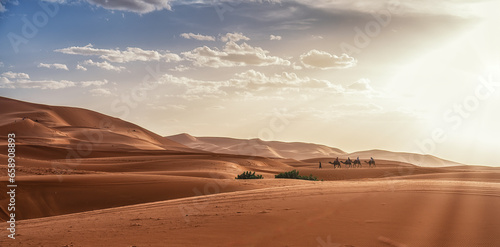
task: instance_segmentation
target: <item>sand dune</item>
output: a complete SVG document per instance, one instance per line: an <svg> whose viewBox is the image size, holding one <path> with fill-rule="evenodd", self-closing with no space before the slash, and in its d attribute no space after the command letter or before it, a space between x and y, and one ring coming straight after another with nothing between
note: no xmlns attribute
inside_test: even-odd
<svg viewBox="0 0 500 247"><path fill-rule="evenodd" d="M245 155L278 158L288 158L300 160L312 158L334 156L345 154L345 152L339 149L311 143L300 143L298 142L292 143L273 141L265 141L258 139L248 139L250 140L218 137L194 137L186 133L167 137L169 139L183 144L191 148L219 153Z"/></svg>
<svg viewBox="0 0 500 247"><path fill-rule="evenodd" d="M68 107L51 106L29 103L0 97L0 105L2 105L0 127L0 139L5 139L6 134L13 132L17 134L18 144L33 144L38 145L53 144L60 144L66 146L69 144L77 145L81 143L88 145L119 145L124 148L129 147L133 149L141 149L186 150L190 150L183 145L169 140L134 124L122 120L84 109Z"/></svg>
<svg viewBox="0 0 500 247"><path fill-rule="evenodd" d="M495 167L467 166L434 157L374 150L348 154L339 149L308 143L290 143L210 137L193 137L186 134L165 138L131 123L83 109L42 105L1 98L0 117L0 159L7 160L6 134L14 131L16 135L17 191L16 197L18 234L15 241L0 237L0 246L166 246L236 246L335 246L339 247L380 246L405 247L424 246L500 246L500 239L496 233L500 226L500 169ZM377 159L377 168L371 168L364 163L362 168L335 168L327 162L336 157L360 157L364 162L371 156ZM275 179L273 175L294 169L305 175L313 175L324 181ZM245 171L253 171L265 178L256 180L235 180L235 176ZM8 199L5 192L0 197L0 219L6 220ZM0 186L6 187L7 165L0 165ZM324 168L317 168L320 161Z"/></svg>
<svg viewBox="0 0 500 247"><path fill-rule="evenodd" d="M459 166L464 164L443 159L430 155L425 155L412 153L398 152L394 152L383 150L370 150L366 151L362 151L351 153L345 155L341 155L338 157L344 158L351 157L351 159L358 157L361 159L368 159L371 157L378 159L387 160L391 160L401 162L409 163L420 166L436 167L451 166Z"/></svg>
<svg viewBox="0 0 500 247"><path fill-rule="evenodd" d="M359 159L368 159L371 157L382 160L389 160L429 167L453 166L464 165L459 163L442 159L434 156L409 153L385 151L386 150L372 150L347 153L339 149L317 144L294 142L290 143L273 141L264 141L257 139L251 139L247 140L243 139L212 137L195 137L185 133L168 137L167 138L195 149L218 153L246 155L288 159L303 160L309 162L315 159L324 158L334 158L338 157L342 159L361 157Z"/></svg>

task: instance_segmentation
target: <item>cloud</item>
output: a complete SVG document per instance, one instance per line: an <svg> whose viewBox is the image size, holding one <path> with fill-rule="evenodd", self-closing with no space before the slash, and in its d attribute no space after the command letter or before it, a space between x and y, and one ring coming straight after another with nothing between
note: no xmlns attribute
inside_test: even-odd
<svg viewBox="0 0 500 247"><path fill-rule="evenodd" d="M251 39L247 37L241 33L227 33L219 39L224 42L228 42L230 41L237 42L241 40L247 41Z"/></svg>
<svg viewBox="0 0 500 247"><path fill-rule="evenodd" d="M78 86L84 87L93 86L100 86L108 83L108 80L98 81L85 81L77 82L66 80L31 80L29 75L25 73L16 73L9 71L1 74L0 79L0 88L7 88L14 89L18 88L29 89L61 89Z"/></svg>
<svg viewBox="0 0 500 247"><path fill-rule="evenodd" d="M77 71L78 70L87 71L87 68L79 64L76 66Z"/></svg>
<svg viewBox="0 0 500 247"><path fill-rule="evenodd" d="M122 51L118 49L102 49L94 48L92 44L88 44L88 45L81 47L76 46L60 49L53 50L57 52L74 55L93 56L98 56L102 59L109 61L109 62L124 63L136 61L156 61L163 60L167 62L174 61L180 61L181 59L178 55L165 51L144 50L140 48L134 47L127 47L125 51Z"/></svg>
<svg viewBox="0 0 500 247"><path fill-rule="evenodd" d="M346 54L343 54L340 56L333 55L329 53L322 51L312 50L307 53L301 55L300 58L303 65L308 68L317 68L325 70L328 69L340 69L354 67L358 61Z"/></svg>
<svg viewBox="0 0 500 247"><path fill-rule="evenodd" d="M143 14L166 9L167 10L171 10L170 1L168 0L85 0L91 4L102 7L106 9L112 10L116 10L132 12Z"/></svg>
<svg viewBox="0 0 500 247"><path fill-rule="evenodd" d="M203 41L215 41L215 37L211 36L207 36L199 34L189 33L184 33L180 34L180 36L186 39L193 39Z"/></svg>
<svg viewBox="0 0 500 247"><path fill-rule="evenodd" d="M191 61L195 66L202 67L210 67L214 68L227 67L250 66L262 66L277 65L288 66L290 65L290 61L274 56L267 55L270 52L259 47L253 47L245 43L240 45L232 41L228 41L222 50L215 48L210 48L206 46L196 48L190 51L181 53L185 59Z"/></svg>
<svg viewBox="0 0 500 247"><path fill-rule="evenodd" d="M68 71L69 70L67 66L68 65L56 63L53 64L49 64L41 63L36 67L42 68L57 69L64 70Z"/></svg>
<svg viewBox="0 0 500 247"><path fill-rule="evenodd" d="M479 4L488 3L488 0L468 1L444 0L440 1L418 0L409 1L393 0L342 0L328 1L306 0L295 0L296 3L321 10L331 12L336 14L340 12L354 12L370 14L383 11L391 14L389 15L398 16L411 14L428 15L444 15L464 17L477 16L481 14L475 7ZM228 0L231 2L235 2L239 0Z"/></svg>
<svg viewBox="0 0 500 247"><path fill-rule="evenodd" d="M81 86L82 87L97 86L101 86L106 84L109 82L106 80L98 80L94 81L83 81L79 83Z"/></svg>
<svg viewBox="0 0 500 247"><path fill-rule="evenodd" d="M172 69L168 69L171 71L175 71L180 72L185 71L190 69L190 68L183 65L179 65L175 67Z"/></svg>
<svg viewBox="0 0 500 247"><path fill-rule="evenodd" d="M18 88L41 89L61 89L75 86L76 84L75 82L64 80L59 81L53 80L36 80L22 79L18 79L14 81L10 81L5 77L0 77L0 88L9 88L13 89Z"/></svg>
<svg viewBox="0 0 500 247"><path fill-rule="evenodd" d="M8 3L12 5L19 5L19 4L18 0L2 0L4 1L0 1L0 13L3 13L7 11L7 8L5 7L7 4Z"/></svg>
<svg viewBox="0 0 500 247"><path fill-rule="evenodd" d="M10 79L28 79L30 78L28 74L24 73L17 73L10 71L0 74L2 75L0 76Z"/></svg>
<svg viewBox="0 0 500 247"><path fill-rule="evenodd" d="M90 59L83 62L84 66L85 65L95 66L102 69L113 71L121 71L125 69L126 68L122 66L118 66L118 67L111 64L106 61L102 62L94 62L94 61Z"/></svg>
<svg viewBox="0 0 500 247"><path fill-rule="evenodd" d="M11 89L15 88L14 83L15 82L10 81L9 78L1 76L0 77L0 88L11 88Z"/></svg>
<svg viewBox="0 0 500 247"><path fill-rule="evenodd" d="M280 40L283 38L280 36L270 35L270 40Z"/></svg>
<svg viewBox="0 0 500 247"><path fill-rule="evenodd" d="M348 89L356 91L374 91L370 84L371 82L370 80L366 78L363 78L353 83L348 86Z"/></svg>
<svg viewBox="0 0 500 247"><path fill-rule="evenodd" d="M3 67L4 67L4 63L0 61L0 68Z"/></svg>
<svg viewBox="0 0 500 247"><path fill-rule="evenodd" d="M200 99L209 97L214 98L232 96L250 96L254 99L263 95L266 97L274 97L285 98L279 94L295 93L301 93L315 91L326 92L330 94L342 93L346 90L342 86L334 84L327 80L320 80L307 77L300 77L294 73L285 72L268 76L263 73L253 70L247 71L233 75L231 79L220 81L212 81L198 80L185 77L178 77L168 74L163 75L157 83L164 85L176 85L185 89L182 95L190 97L192 99Z"/></svg>
<svg viewBox="0 0 500 247"><path fill-rule="evenodd" d="M94 88L96 89L92 89L88 91L90 92L92 96L102 97L103 96L109 96L113 95L111 91L107 89L101 88Z"/></svg>
<svg viewBox="0 0 500 247"><path fill-rule="evenodd" d="M292 68L295 70L301 70L304 68L302 66L298 65L294 62L292 65Z"/></svg>
<svg viewBox="0 0 500 247"><path fill-rule="evenodd" d="M251 70L241 73L235 74L234 78L230 80L232 85L239 85L243 88L247 90L261 90L265 88L278 88L282 89L287 88L297 88L295 89L308 88L310 89L315 88L328 89L332 89L337 92L342 92L345 90L339 85L335 85L327 80L320 80L307 77L300 77L294 73L283 72L280 74L275 74L271 76L267 76L261 72Z"/></svg>

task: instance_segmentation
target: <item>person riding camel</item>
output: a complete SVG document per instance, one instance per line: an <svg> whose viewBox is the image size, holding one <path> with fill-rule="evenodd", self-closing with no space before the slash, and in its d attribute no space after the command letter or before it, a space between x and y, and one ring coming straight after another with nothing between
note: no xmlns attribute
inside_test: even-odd
<svg viewBox="0 0 500 247"><path fill-rule="evenodd" d="M360 163L361 163L359 157L359 155L356 160Z"/></svg>
<svg viewBox="0 0 500 247"><path fill-rule="evenodd" d="M374 157L370 157L370 160L374 163L375 162L373 158Z"/></svg>

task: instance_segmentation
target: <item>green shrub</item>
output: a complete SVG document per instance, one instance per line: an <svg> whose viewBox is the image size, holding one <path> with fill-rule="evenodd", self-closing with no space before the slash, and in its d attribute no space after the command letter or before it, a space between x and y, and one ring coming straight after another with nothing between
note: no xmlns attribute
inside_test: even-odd
<svg viewBox="0 0 500 247"><path fill-rule="evenodd" d="M281 173L277 175L275 175L275 178L279 178L294 179L310 180L314 181L318 181L317 177L316 177L311 174L308 176L303 176L299 175L299 172L295 170L291 170L293 171L285 172Z"/></svg>
<svg viewBox="0 0 500 247"><path fill-rule="evenodd" d="M263 179L262 175L255 175L255 172L246 171L236 177L235 179Z"/></svg>

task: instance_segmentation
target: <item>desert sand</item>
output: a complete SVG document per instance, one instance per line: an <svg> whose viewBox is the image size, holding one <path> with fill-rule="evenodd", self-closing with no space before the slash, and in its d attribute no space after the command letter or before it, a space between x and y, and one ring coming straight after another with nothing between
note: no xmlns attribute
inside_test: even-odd
<svg viewBox="0 0 500 247"><path fill-rule="evenodd" d="M0 246L319 246L323 247L374 246L412 247L417 246L500 246L500 169L493 167L470 166L442 160L436 157L419 158L419 164L408 162L407 154L376 150L348 154L339 149L319 145L299 143L268 143L258 140L252 154L235 151L241 140L222 138L197 138L188 145L181 140L163 137L134 124L84 109L42 105L0 98L0 160L7 160L6 134L16 132L17 178L16 211L17 231L16 240L9 239L4 226L0 240ZM370 168L363 161L363 168L335 168L327 162L338 156L342 158L357 155L364 161L372 155L377 161L377 168ZM273 178L276 174L295 169L304 175L313 175L325 181L310 181ZM245 171L254 171L265 179L247 180L235 180L236 176ZM7 220L7 193L0 193L0 218ZM0 168L0 186L6 189L7 167L3 164ZM303 159L297 159L297 153L304 149ZM324 169L317 169L321 160Z"/></svg>

